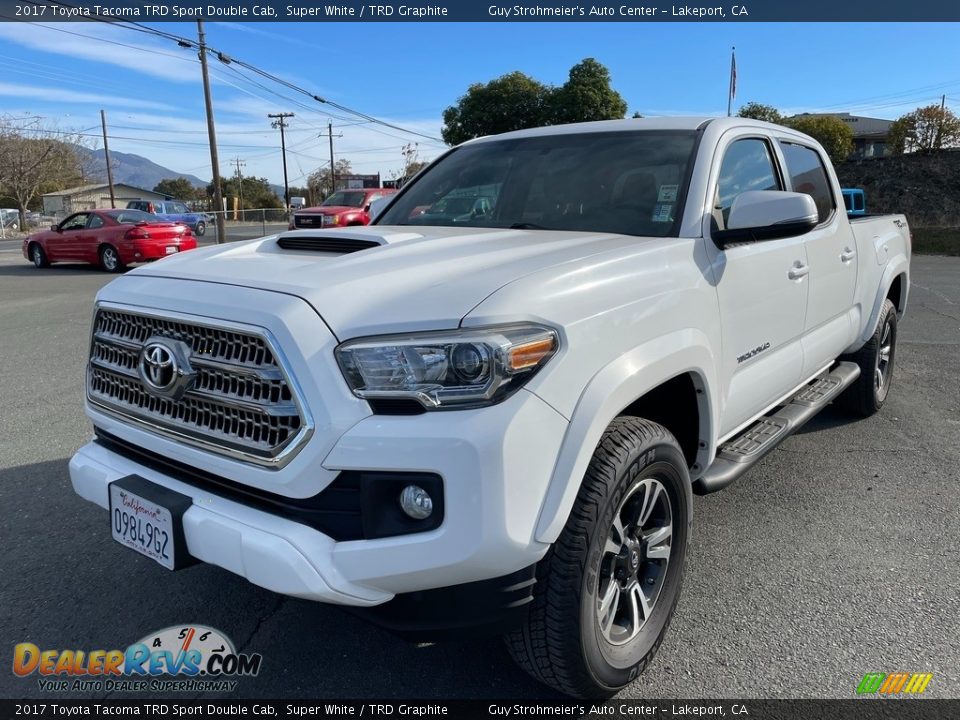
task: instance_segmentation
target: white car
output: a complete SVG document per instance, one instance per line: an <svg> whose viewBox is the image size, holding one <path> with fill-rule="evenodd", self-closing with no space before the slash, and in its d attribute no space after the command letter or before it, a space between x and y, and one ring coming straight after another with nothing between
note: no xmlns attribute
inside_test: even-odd
<svg viewBox="0 0 960 720"><path fill-rule="evenodd" d="M833 167L815 140L784 127L738 118L657 118L567 125L474 140L450 151L389 200L369 227L292 231L242 244L205 248L132 271L105 287L97 297L85 396L96 437L74 455L69 469L76 493L110 511L114 539L173 570L202 560L282 594L358 607L392 628L426 634L482 628L505 632L512 655L534 676L567 694L592 696L612 693L635 679L658 649L678 601L695 494L720 490L738 477L831 401L861 416L878 411L890 391L899 322L909 297L910 236L902 215L848 220ZM443 197L490 197L492 211L455 222L419 211Z"/></svg>

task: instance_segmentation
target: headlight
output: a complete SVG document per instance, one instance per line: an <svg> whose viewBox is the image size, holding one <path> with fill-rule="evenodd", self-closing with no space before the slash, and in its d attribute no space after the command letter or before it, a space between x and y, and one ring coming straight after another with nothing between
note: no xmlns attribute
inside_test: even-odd
<svg viewBox="0 0 960 720"><path fill-rule="evenodd" d="M523 324L480 329L377 337L346 342L337 348L336 355L348 384L355 395L365 399L414 399L428 409L484 406L501 401L528 381L556 351L558 344L557 332L546 327Z"/></svg>

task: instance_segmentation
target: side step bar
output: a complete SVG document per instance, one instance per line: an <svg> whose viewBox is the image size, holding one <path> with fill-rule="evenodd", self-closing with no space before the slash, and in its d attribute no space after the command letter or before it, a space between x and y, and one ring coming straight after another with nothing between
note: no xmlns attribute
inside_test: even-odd
<svg viewBox="0 0 960 720"><path fill-rule="evenodd" d="M703 495L723 489L749 470L754 465L821 410L860 376L860 366L850 362L840 362L828 373L817 378L800 390L790 401L779 407L772 413L761 418L737 436L729 440L719 448L716 458L704 474L693 483L694 494Z"/></svg>

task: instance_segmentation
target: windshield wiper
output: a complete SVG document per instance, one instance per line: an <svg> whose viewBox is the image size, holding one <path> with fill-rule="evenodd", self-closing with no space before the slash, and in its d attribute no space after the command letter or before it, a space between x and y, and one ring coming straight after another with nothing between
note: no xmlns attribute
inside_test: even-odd
<svg viewBox="0 0 960 720"><path fill-rule="evenodd" d="M524 222L514 223L515 224L510 225L508 229L521 229L544 230L550 230L550 228L533 223Z"/></svg>

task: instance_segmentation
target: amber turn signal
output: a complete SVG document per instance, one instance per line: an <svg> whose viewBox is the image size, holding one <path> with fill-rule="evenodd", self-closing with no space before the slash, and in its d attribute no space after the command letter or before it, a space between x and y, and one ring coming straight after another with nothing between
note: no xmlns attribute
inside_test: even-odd
<svg viewBox="0 0 960 720"><path fill-rule="evenodd" d="M510 349L508 355L508 368L515 372L537 366L542 360L550 355L555 348L555 338L552 336L517 345Z"/></svg>

